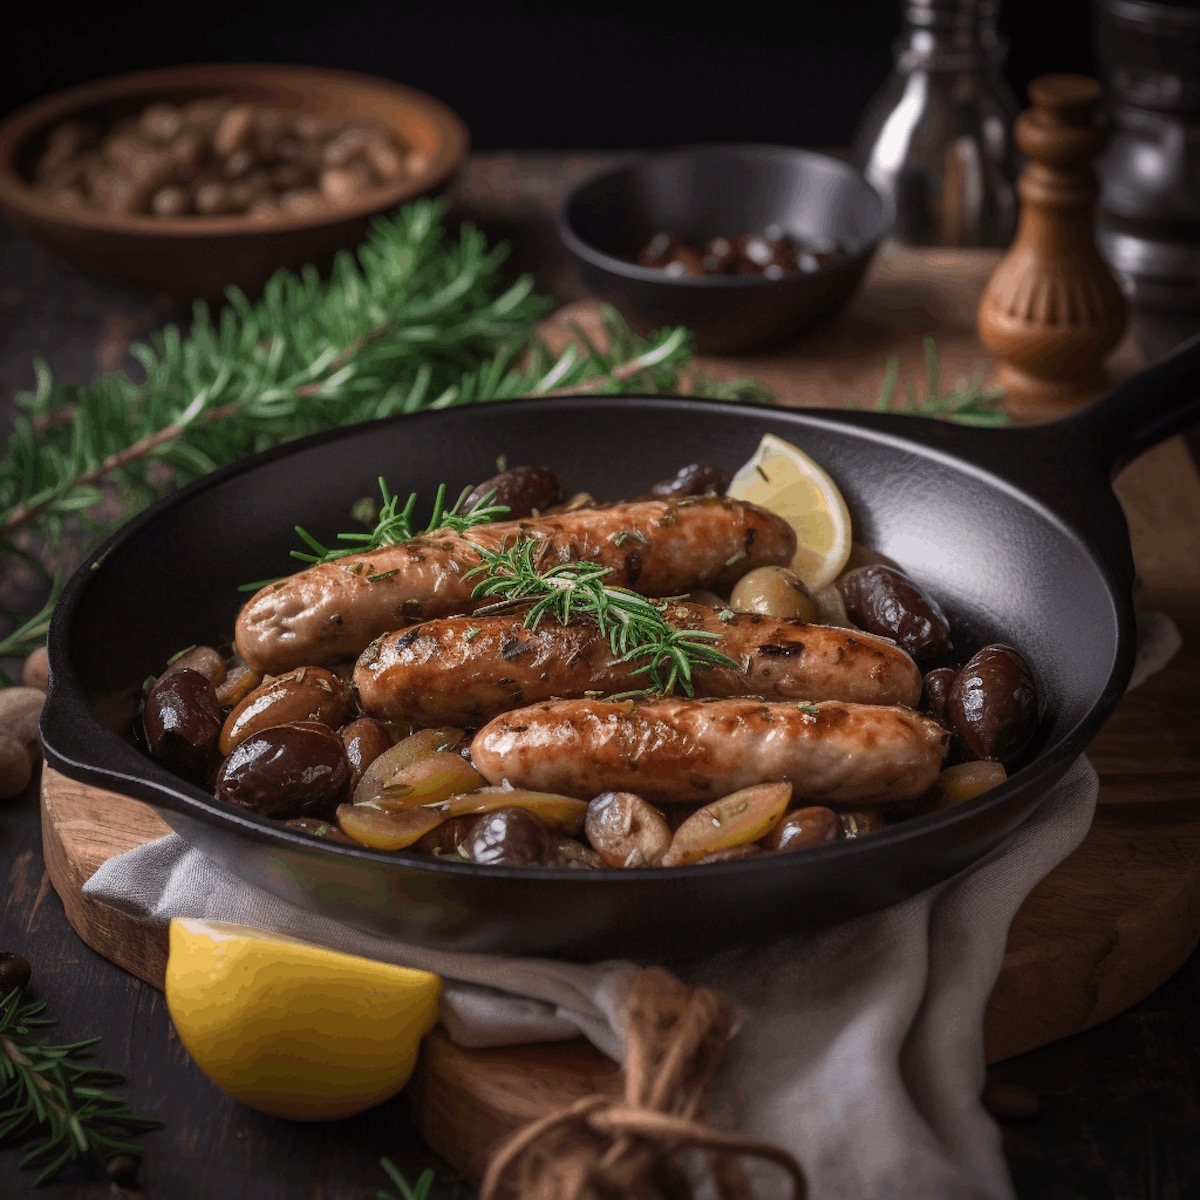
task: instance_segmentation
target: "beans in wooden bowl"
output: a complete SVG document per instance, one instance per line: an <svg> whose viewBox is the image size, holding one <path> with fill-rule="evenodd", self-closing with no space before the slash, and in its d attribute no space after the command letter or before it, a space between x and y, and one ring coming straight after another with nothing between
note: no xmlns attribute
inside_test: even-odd
<svg viewBox="0 0 1200 1200"><path fill-rule="evenodd" d="M120 215L147 215L167 218L221 216L241 213L265 221L281 213L314 214L355 203L373 190L422 171L426 156L380 125L276 108L223 97L206 97L182 103L154 100L137 113L106 124L68 119L52 128L34 170L34 187L57 206Z"/></svg>

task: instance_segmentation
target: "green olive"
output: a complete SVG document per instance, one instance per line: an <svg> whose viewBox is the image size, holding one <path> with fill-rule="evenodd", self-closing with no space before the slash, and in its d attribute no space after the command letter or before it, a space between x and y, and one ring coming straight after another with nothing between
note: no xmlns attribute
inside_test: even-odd
<svg viewBox="0 0 1200 1200"><path fill-rule="evenodd" d="M812 594L800 578L788 568L777 566L761 566L750 571L739 579L731 593L730 606L734 611L754 613L779 618L793 618L808 622L814 621L817 616L817 608Z"/></svg>

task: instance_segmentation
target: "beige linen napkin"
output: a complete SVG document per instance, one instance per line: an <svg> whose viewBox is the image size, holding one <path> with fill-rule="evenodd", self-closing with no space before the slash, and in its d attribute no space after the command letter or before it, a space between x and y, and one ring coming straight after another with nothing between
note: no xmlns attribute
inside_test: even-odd
<svg viewBox="0 0 1200 1200"><path fill-rule="evenodd" d="M806 1168L812 1200L1012 1200L1013 1193L998 1129L982 1107L984 1009L1002 962L1008 925L1030 889L1082 841L1090 825L1098 792L1097 774L1081 758L1029 819L983 860L919 896L816 935L797 936L764 949L730 951L697 964L672 964L680 977L725 991L740 1008L742 1018L714 1087L714 1114L727 1124L790 1149ZM622 1057L624 1000L636 967L619 961L591 965L441 952L362 932L264 894L223 870L173 835L107 861L85 886L85 894L140 917L165 923L173 916L208 917L280 932L359 954L436 972L446 980L441 1019L453 1041L466 1046L504 1045L584 1036L614 1060ZM1170 619L1153 614L1139 619L1139 654L1132 687L1166 664L1179 647L1179 634ZM759 1198L783 1196L781 1176L769 1166L750 1166Z"/></svg>

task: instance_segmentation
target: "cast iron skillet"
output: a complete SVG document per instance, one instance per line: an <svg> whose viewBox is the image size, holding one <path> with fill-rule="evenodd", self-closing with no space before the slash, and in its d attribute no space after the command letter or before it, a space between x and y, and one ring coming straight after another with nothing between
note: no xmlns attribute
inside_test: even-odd
<svg viewBox="0 0 1200 1200"><path fill-rule="evenodd" d="M216 473L149 509L103 545L68 583L50 630L51 687L41 726L47 760L67 775L151 802L185 839L235 874L276 895L364 928L443 948L593 959L615 955L660 959L770 938L884 907L947 877L982 856L1034 808L1094 736L1126 687L1134 655L1133 570L1125 519L1108 483L1113 470L1200 416L1200 339L1076 416L1039 426L984 431L908 417L856 412L801 411L666 398L529 400L388 419L296 441ZM669 870L587 871L499 868L331 845L222 804L145 758L125 737L140 682L182 647L229 638L244 582L289 573L297 523L326 540L345 527L352 502L375 491L376 476L429 498L443 480L454 489L494 474L497 461L558 466L574 487L607 499L633 495L690 461L740 465L768 430L801 445L828 469L846 493L860 539L897 560L947 607L957 645L968 651L994 639L1013 643L1033 665L1045 704L1041 732L1027 762L1001 787L971 802L851 842L739 862Z"/></svg>

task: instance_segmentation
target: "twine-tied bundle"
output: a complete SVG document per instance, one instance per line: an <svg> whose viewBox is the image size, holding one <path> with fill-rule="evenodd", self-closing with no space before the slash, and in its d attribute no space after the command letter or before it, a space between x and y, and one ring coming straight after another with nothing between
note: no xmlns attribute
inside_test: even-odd
<svg viewBox="0 0 1200 1200"><path fill-rule="evenodd" d="M790 1177L792 1200L804 1200L807 1190L802 1169L792 1154L774 1144L714 1127L704 1120L705 1091L718 1066L731 1029L732 1009L727 996L707 988L687 986L666 971L652 968L640 971L632 986L627 1009L623 1095L592 1094L519 1129L498 1149L484 1177L480 1200L499 1200L506 1195L534 1200L691 1200L694 1189L674 1155L684 1148L701 1149L706 1170L720 1200L752 1200L752 1191L739 1159L750 1156L773 1162Z"/></svg>

